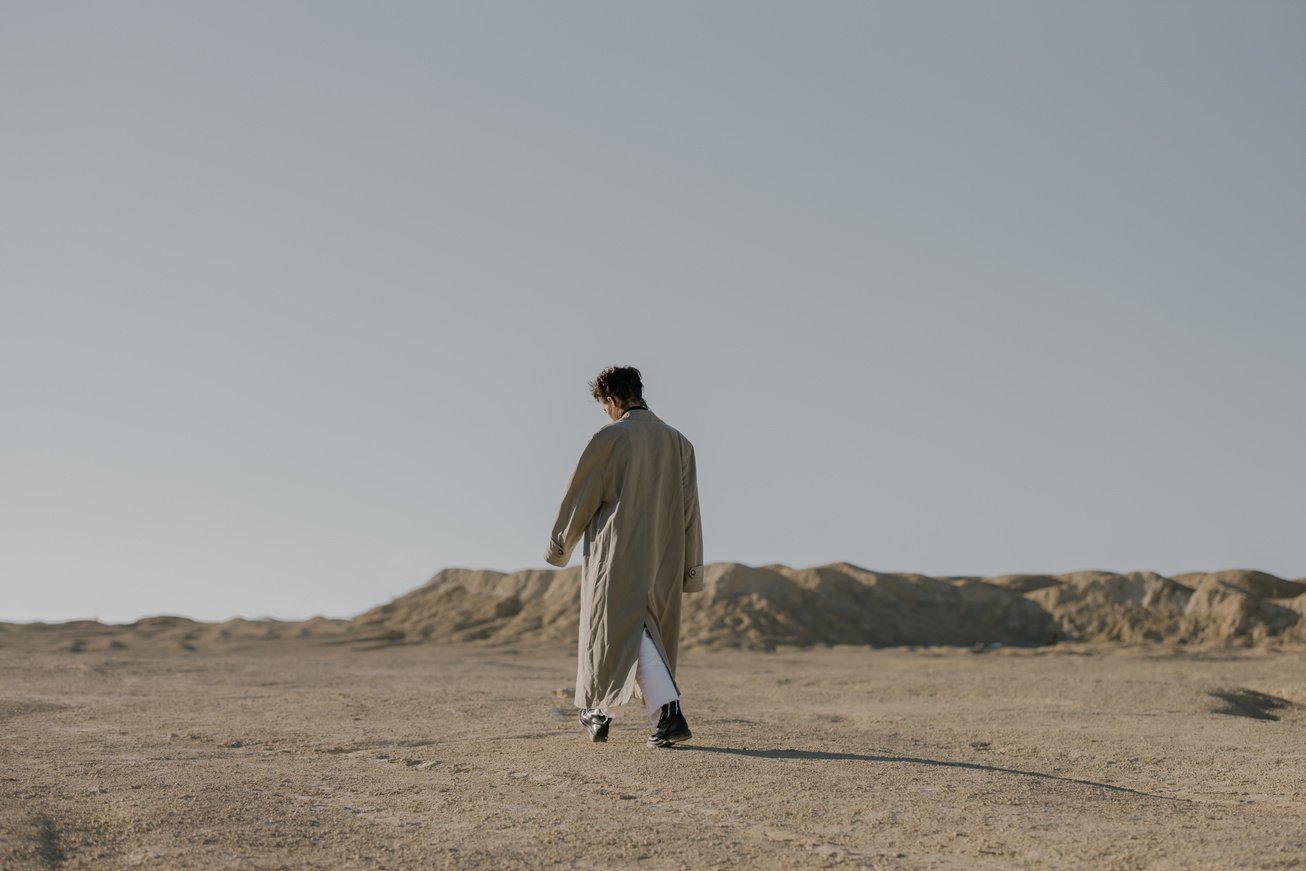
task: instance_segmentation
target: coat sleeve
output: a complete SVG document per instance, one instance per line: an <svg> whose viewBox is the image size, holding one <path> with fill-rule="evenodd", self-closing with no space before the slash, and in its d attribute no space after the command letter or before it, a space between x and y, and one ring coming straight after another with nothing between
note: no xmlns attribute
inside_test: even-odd
<svg viewBox="0 0 1306 871"><path fill-rule="evenodd" d="M685 574L682 588L683 592L695 592L704 590L703 544L696 471L696 461L692 445L686 440L682 463L682 479L685 522Z"/></svg>
<svg viewBox="0 0 1306 871"><path fill-rule="evenodd" d="M576 545L582 537L586 528L601 505L603 498L606 467L611 451L612 439L601 430L593 435L582 453L561 503L545 555L546 563L560 567L566 566Z"/></svg>

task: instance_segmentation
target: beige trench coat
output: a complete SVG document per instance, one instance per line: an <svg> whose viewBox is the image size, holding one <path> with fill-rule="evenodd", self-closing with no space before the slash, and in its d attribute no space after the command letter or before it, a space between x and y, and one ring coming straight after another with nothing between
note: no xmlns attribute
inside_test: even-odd
<svg viewBox="0 0 1306 871"><path fill-rule="evenodd" d="M694 450L689 440L646 408L635 408L596 431L584 449L561 504L545 556L549 564L563 568L583 535L578 665L574 703L581 708L617 707L640 694L635 679L643 627L647 627L675 680L682 592L703 590L703 550Z"/></svg>

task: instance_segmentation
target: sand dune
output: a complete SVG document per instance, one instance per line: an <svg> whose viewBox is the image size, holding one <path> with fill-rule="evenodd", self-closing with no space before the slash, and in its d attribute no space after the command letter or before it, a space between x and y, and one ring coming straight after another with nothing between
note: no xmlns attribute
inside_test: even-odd
<svg viewBox="0 0 1306 871"><path fill-rule="evenodd" d="M126 624L103 623L93 620L82 620L53 623L0 624L0 646L4 645L6 635L22 635L24 646L75 653L119 651L128 650L153 653L174 651L183 652L241 643L294 638L330 640L336 638L347 639L352 628L351 621L316 617L302 621L232 619L222 622L203 622L180 616L161 615L148 617Z"/></svg>
<svg viewBox="0 0 1306 871"><path fill-rule="evenodd" d="M877 572L843 562L799 570L778 564L753 567L730 562L709 565L703 594L685 598L682 635L684 644L769 650L779 645L864 644L875 646L922 645L1045 645L1064 640L1249 645L1306 640L1306 584L1251 570L1188 573L1171 579L1149 572L1082 571L1060 575L1014 575L990 577L947 577ZM435 640L468 641L572 640L576 637L579 567L557 571L498 572L461 569L443 570L424 586L353 619L351 631L359 639L381 644Z"/></svg>
<svg viewBox="0 0 1306 871"><path fill-rule="evenodd" d="M704 592L685 598L681 643L712 648L774 649L779 646L858 644L874 646L1039 646L1065 641L1152 642L1191 645L1272 646L1306 641L1306 582L1287 580L1254 570L1232 570L1164 576L1151 572L1082 571L1058 575L950 576L878 572L842 562L801 569L776 564L754 567L731 562L708 565ZM49 648L71 651L128 649L180 650L269 639L301 637L366 646L384 646L428 642L573 642L577 634L580 568L528 570L511 573L458 568L444 569L423 586L347 621L319 618L304 621L244 620L204 623L177 616L149 617L124 626L84 620L61 624L8 625L7 630L49 635Z"/></svg>

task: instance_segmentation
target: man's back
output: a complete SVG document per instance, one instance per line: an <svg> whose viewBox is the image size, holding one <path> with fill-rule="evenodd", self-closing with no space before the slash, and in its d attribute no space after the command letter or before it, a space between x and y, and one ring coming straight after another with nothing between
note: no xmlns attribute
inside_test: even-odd
<svg viewBox="0 0 1306 871"><path fill-rule="evenodd" d="M693 737L680 706L680 690L674 679L678 651L682 592L703 589L702 540L693 445L683 435L656 416L644 402L641 376L634 367L607 367L589 386L612 422L593 434L581 455L559 509L545 557L551 565L565 566L577 542L585 540L580 589L578 654L575 703L581 709L580 722L594 741L606 741L610 720L607 709L624 704L638 692L645 700L654 729L646 743L663 748Z"/></svg>
<svg viewBox="0 0 1306 871"><path fill-rule="evenodd" d="M582 453L560 507L545 557L552 565L565 566L575 545L583 538L583 549L576 705L586 710L623 705L635 690L635 668L645 630L673 675L678 657L681 593L703 589L703 557L694 450L689 440L643 405L626 409L619 418L596 431Z"/></svg>
<svg viewBox="0 0 1306 871"><path fill-rule="evenodd" d="M586 538L586 555L592 546L600 554L630 566L634 573L626 575L626 583L641 581L655 587L657 577L680 578L687 567L686 528L690 513L687 504L692 495L688 480L694 448L686 437L647 409L634 409L602 429L603 438L611 440L603 499Z"/></svg>

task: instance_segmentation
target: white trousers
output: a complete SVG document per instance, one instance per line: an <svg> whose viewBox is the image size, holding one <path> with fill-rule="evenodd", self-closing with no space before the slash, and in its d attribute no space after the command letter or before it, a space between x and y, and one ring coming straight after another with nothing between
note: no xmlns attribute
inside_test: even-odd
<svg viewBox="0 0 1306 871"><path fill-rule="evenodd" d="M668 668L657 648L647 628L645 628L641 642L636 673L637 683L646 702L650 721L656 725L662 706L679 698L678 694Z"/></svg>

